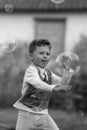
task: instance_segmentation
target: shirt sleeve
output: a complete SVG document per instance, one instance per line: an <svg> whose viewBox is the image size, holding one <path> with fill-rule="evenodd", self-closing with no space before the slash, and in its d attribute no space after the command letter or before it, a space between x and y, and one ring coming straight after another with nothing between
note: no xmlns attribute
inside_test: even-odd
<svg viewBox="0 0 87 130"><path fill-rule="evenodd" d="M34 86L35 88L45 91L51 91L52 93L52 91L55 86L56 85L50 85L41 80L39 74L38 76L38 72L36 68L31 66L26 70L25 74L23 83L24 82L27 82Z"/></svg>
<svg viewBox="0 0 87 130"><path fill-rule="evenodd" d="M62 77L55 75L57 74L52 73L52 84L56 84L63 85L69 84L73 74L73 72L68 72L66 71L63 76L60 76Z"/></svg>
<svg viewBox="0 0 87 130"><path fill-rule="evenodd" d="M52 77L52 84L60 84L60 83L62 79L62 77L58 76L52 72L51 71Z"/></svg>

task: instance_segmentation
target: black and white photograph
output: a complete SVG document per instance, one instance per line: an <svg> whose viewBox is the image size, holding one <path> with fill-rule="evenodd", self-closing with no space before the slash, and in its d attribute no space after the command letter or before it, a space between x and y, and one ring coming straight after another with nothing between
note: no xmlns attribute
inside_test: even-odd
<svg viewBox="0 0 87 130"><path fill-rule="evenodd" d="M0 130L87 130L87 0L0 0Z"/></svg>

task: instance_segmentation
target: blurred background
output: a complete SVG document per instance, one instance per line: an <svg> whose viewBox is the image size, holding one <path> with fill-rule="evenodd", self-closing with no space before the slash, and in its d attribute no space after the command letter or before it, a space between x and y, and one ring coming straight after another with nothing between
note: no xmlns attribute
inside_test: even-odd
<svg viewBox="0 0 87 130"><path fill-rule="evenodd" d="M81 68L78 74L74 75L70 84L73 86L71 90L67 92L60 92L56 94L51 96L49 107L49 112L58 125L61 130L87 130L87 0L64 0L64 2L60 4L56 4L49 0L0 0L0 44L5 42L11 38L15 40L16 48L14 52L10 53L6 53L0 48L0 130L15 129L15 126L17 118L17 110L12 106L20 96L22 94L20 93L24 74L26 69L30 65L30 61L28 53L28 46L31 41L36 38L43 38L47 39L51 42L52 46L52 51L51 60L48 65L52 70L54 72L57 74L56 69L54 63L57 56L61 53L65 51L69 51L74 52L80 57L80 62Z"/></svg>

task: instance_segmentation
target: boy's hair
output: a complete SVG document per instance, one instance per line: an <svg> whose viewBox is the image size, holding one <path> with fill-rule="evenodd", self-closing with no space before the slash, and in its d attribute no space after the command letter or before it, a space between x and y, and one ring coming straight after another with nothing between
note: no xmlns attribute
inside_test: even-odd
<svg viewBox="0 0 87 130"><path fill-rule="evenodd" d="M45 46L49 46L49 49L51 49L51 43L46 39L36 39L32 41L29 45L29 54L31 54L35 51L36 47Z"/></svg>

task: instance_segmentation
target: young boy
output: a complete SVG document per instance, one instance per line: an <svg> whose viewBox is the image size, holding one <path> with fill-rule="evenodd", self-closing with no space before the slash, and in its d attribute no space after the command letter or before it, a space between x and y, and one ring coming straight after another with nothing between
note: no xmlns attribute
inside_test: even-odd
<svg viewBox="0 0 87 130"><path fill-rule="evenodd" d="M70 89L70 86L68 85L71 79L71 76L69 72L67 71L65 71L62 77L59 77L52 72L48 69L46 67L47 63L48 64L50 57L51 49L51 45L49 41L44 39L38 39L32 41L29 46L29 54L31 58L31 64L27 69L25 73L23 82L22 91L21 90L22 95L21 98L13 105L18 109L19 109L18 117L16 126L16 130L59 130L59 129L54 121L50 116L48 113L48 106L49 100L51 93L53 93L57 92L61 90L65 90L65 91Z"/></svg>

